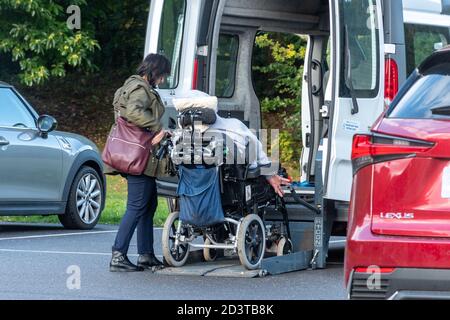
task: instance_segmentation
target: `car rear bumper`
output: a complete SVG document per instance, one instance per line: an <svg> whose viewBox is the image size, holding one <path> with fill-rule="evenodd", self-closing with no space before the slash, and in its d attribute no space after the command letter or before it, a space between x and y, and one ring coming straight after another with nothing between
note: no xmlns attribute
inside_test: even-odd
<svg viewBox="0 0 450 320"><path fill-rule="evenodd" d="M379 274L378 277L372 273L351 272L348 291L350 299L358 300L377 299L397 300L436 299L450 299L450 270L446 269L424 269L402 268L397 268L392 273L384 274Z"/></svg>

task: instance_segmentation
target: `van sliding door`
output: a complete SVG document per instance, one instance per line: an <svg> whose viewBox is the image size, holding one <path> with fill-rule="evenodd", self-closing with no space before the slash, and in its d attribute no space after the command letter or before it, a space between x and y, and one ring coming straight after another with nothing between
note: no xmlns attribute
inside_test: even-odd
<svg viewBox="0 0 450 320"><path fill-rule="evenodd" d="M327 94L326 100L334 102L324 103L332 106L328 109L330 120L330 136L324 143L324 197L331 200L349 201L351 192L352 178L351 152L353 135L360 133L367 133L378 116L382 113L384 106L384 41L382 7L381 0L330 0L332 21L331 38L333 68L330 79L333 83L333 90Z"/></svg>

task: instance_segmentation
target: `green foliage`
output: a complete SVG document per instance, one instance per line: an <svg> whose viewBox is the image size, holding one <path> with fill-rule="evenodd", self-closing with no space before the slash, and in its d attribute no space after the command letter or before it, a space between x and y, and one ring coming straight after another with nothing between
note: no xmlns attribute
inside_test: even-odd
<svg viewBox="0 0 450 320"><path fill-rule="evenodd" d="M128 73L133 72L138 64L142 59L144 50L146 26L150 1L142 0L128 0L124 1L110 0L99 1L91 0L0 0L0 51L2 62L0 69L9 74L18 74L20 81L29 86L43 83L53 77L63 77L69 72L77 72L88 73L93 71L110 72L110 70L124 70ZM81 30L70 30L67 26L67 20L70 15L65 12L70 5L78 5L81 10Z"/></svg>
<svg viewBox="0 0 450 320"><path fill-rule="evenodd" d="M88 6L87 10L82 10L82 19L83 25L82 30L86 27L93 30L95 39L99 42L102 50L94 53L94 62L101 70L109 73L109 70L122 70L128 73L134 72L137 66L143 60L146 30L150 1L146 0L104 0L100 1L92 0L87 0Z"/></svg>
<svg viewBox="0 0 450 320"><path fill-rule="evenodd" d="M255 38L256 50L254 68L255 85L260 97L262 97L261 104L262 111L280 118L282 127L280 133L280 139L281 161L291 167L297 168L301 150L301 87L302 81L304 60L306 48L306 38L301 36L275 33L261 33Z"/></svg>
<svg viewBox="0 0 450 320"><path fill-rule="evenodd" d="M64 77L68 68L79 68L93 71L92 54L99 47L98 42L92 38L92 34L89 30L73 31L68 28L66 23L67 19L66 8L72 4L84 8L87 4L85 0L60 1L57 3L51 0L0 0L0 47L0 52L8 54L13 62L17 62L20 67L19 77L21 82L29 86L42 83L51 77Z"/></svg>

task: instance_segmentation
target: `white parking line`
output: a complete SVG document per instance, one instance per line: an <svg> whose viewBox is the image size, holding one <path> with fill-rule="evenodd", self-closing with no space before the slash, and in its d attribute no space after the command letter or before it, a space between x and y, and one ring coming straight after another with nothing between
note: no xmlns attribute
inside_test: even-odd
<svg viewBox="0 0 450 320"><path fill-rule="evenodd" d="M81 235L102 234L113 233L117 233L117 230L108 230L110 231L106 231L86 232L72 233L52 234L40 235L26 236L12 237L4 238L0 238L0 241L12 240L33 239L40 238L57 237L74 236Z"/></svg>
<svg viewBox="0 0 450 320"><path fill-rule="evenodd" d="M107 256L111 256L111 253L107 253L89 252L80 252L60 251L54 251L34 250L29 250L9 249L0 249L0 252L7 252L14 253L12 252L23 253L29 253L50 254L58 254L79 255L92 255ZM128 254L128 257L136 257L139 255L137 254ZM156 255L156 257L161 258L163 257L160 255Z"/></svg>
<svg viewBox="0 0 450 320"><path fill-rule="evenodd" d="M34 253L53 254L64 254L83 255L94 255L111 256L111 253L107 253L87 252L74 252L58 251L54 251L34 250L28 250L10 249L0 249L0 252L10 252L29 253Z"/></svg>

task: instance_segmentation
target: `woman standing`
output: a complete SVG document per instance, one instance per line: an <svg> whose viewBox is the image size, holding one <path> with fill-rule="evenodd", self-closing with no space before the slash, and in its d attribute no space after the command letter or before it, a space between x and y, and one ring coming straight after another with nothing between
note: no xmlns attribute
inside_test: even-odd
<svg viewBox="0 0 450 320"><path fill-rule="evenodd" d="M122 219L112 250L112 258L110 265L110 272L129 271L141 271L155 267L162 267L163 263L155 257L153 246L153 218L158 204L156 178L165 168L165 163L161 163L152 154L143 175L138 176L126 175L128 187L127 209ZM166 133L162 128L161 119L165 111L163 102L155 89L159 84L163 83L166 76L170 74L171 68L170 62L163 55L151 54L146 57L137 70L137 75L131 76L115 94L113 103L116 117L120 116L137 126L157 133L153 140L154 150ZM137 227L137 247L139 256L136 265L130 262L127 255L131 239Z"/></svg>

